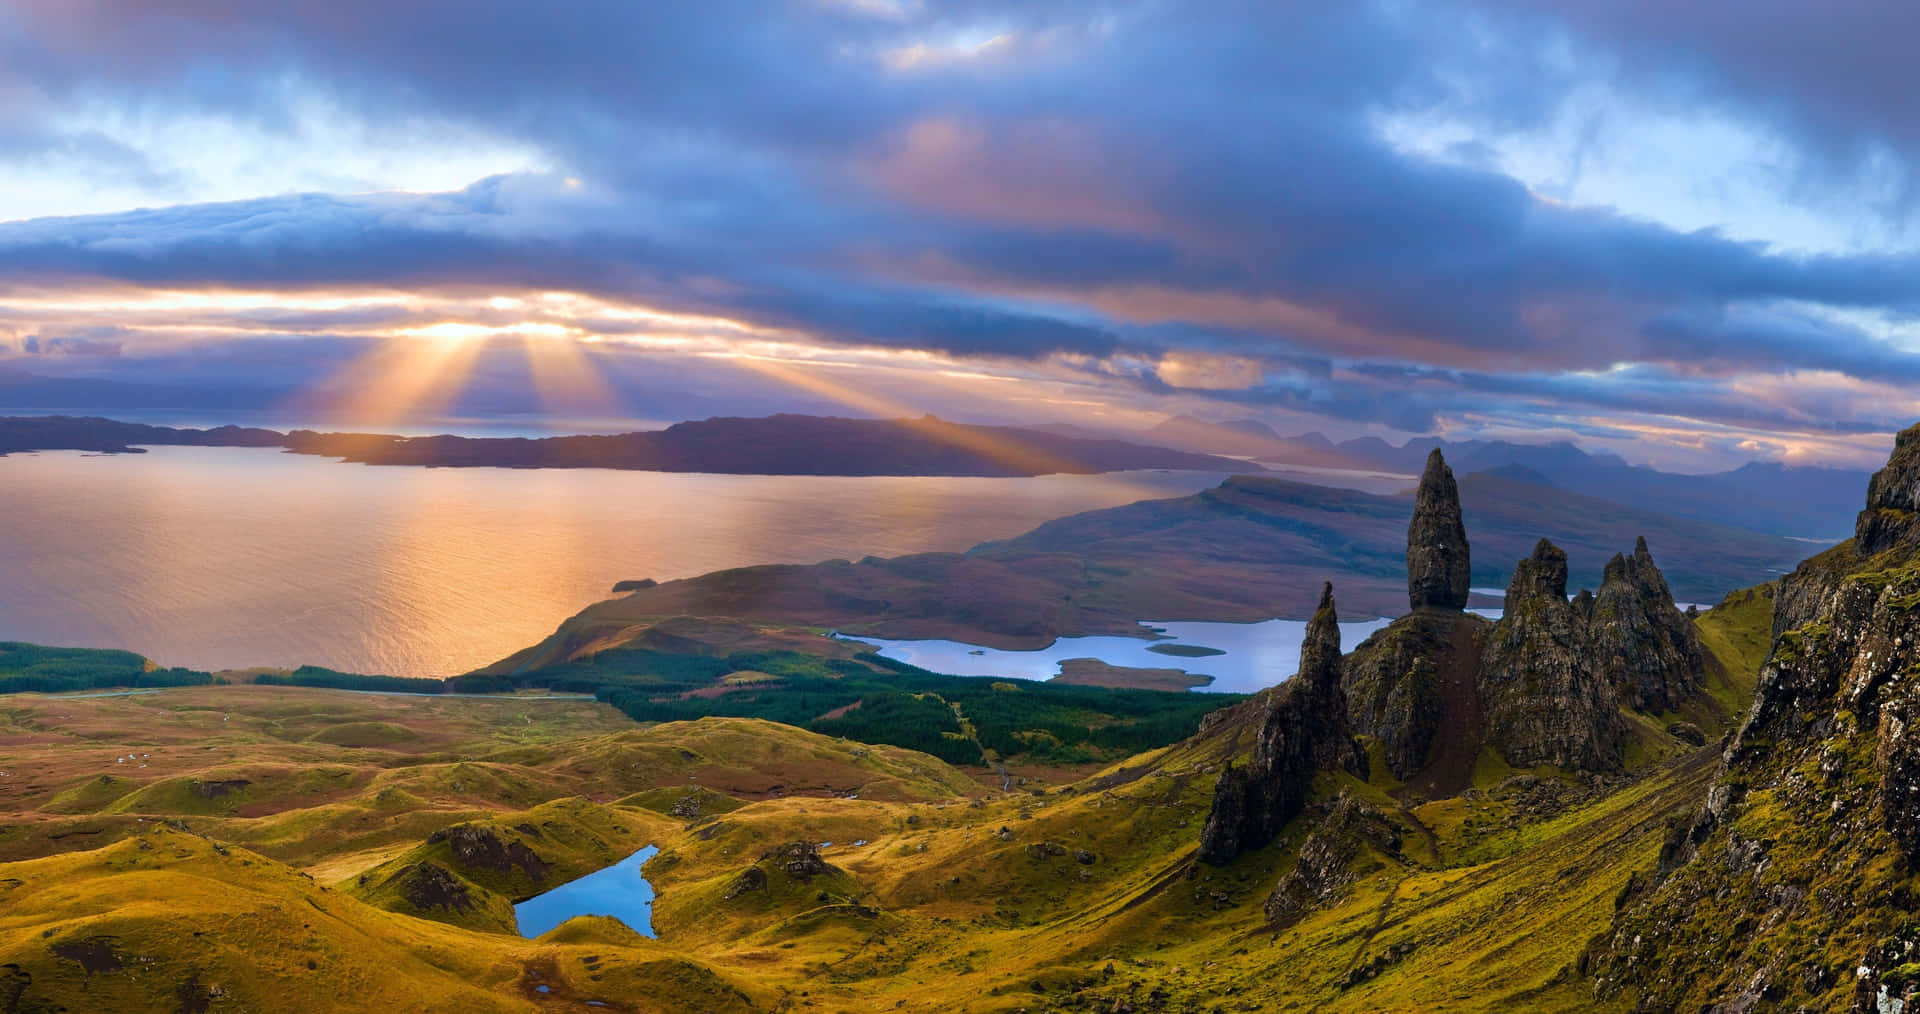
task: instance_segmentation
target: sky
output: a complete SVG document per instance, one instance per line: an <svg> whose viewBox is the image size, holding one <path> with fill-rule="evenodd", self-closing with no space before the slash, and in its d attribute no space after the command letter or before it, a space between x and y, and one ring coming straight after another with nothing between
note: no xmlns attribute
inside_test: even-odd
<svg viewBox="0 0 1920 1014"><path fill-rule="evenodd" d="M0 0L0 408L412 425L501 419L562 428L788 411L1143 428L1173 413L1262 420L1284 433L1572 441L1665 468L1703 472L1759 459L1870 465L1920 412L1919 60L1920 6L1898 0L1599 0L1309 3L848 0L512 3L495 0L142 0Z"/></svg>

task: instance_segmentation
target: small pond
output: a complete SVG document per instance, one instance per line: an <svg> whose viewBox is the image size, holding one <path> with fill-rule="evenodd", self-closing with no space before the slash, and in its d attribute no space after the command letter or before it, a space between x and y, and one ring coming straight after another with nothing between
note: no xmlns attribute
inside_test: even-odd
<svg viewBox="0 0 1920 1014"><path fill-rule="evenodd" d="M642 935L654 937L650 914L655 891L640 869L659 849L649 845L615 864L562 885L514 906L516 918L522 935L530 939L543 935L575 915L597 915L615 918Z"/></svg>

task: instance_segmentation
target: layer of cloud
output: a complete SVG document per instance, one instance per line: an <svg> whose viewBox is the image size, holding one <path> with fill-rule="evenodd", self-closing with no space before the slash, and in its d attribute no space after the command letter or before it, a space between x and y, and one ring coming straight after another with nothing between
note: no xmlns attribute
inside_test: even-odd
<svg viewBox="0 0 1920 1014"><path fill-rule="evenodd" d="M124 4L0 0L0 83L17 123L0 122L0 167L75 161L102 178L189 197L149 209L0 223L0 293L33 294L112 287L320 292L410 291L473 299L462 320L486 318L485 300L556 290L657 314L697 316L825 349L879 349L1158 399L1412 431L1537 422L1544 430L1611 413L1765 433L1885 433L1911 405L1870 396L1920 374L1920 255L1897 244L1797 254L1763 236L1676 228L1631 207L1572 206L1544 195L1462 139L1440 156L1382 132L1381 123L1431 122L1508 133L1559 121L1599 89L1647 109L1769 131L1794 152L1801 179L1743 179L1791 207L1817 176L1826 203L1874 164L1881 180L1902 178L1920 145L1920 130L1899 101L1915 72L1892 38L1908 13L1865 2L1763 16L1701 4L1169 4L1157 2L656 4L295 3L255 17L197 0ZM263 193L246 200L202 202L168 150L141 150L131 123L209 119L239 138L315 137L314 109L378 142L381 123L405 123L542 165L431 193ZM391 307L253 313L252 324L304 336L421 324ZM1893 223L1906 214L1877 184L1860 202ZM1763 60L1768 43L1804 39L1787 60ZM603 319L584 331L618 338L622 324Z"/></svg>

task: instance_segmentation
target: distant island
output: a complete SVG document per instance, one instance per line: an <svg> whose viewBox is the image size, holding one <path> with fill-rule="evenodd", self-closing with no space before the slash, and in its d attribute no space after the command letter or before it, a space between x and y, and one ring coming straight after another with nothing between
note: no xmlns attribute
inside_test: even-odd
<svg viewBox="0 0 1920 1014"><path fill-rule="evenodd" d="M1027 477L1053 473L1086 474L1147 469L1259 473L1263 467L1236 458L1016 427L969 425L933 417L878 420L790 415L755 418L727 417L680 423L659 431L535 438L434 436L289 431L229 426L206 429L164 427L89 417L0 417L0 454L48 449L138 454L143 446L273 447L364 464L438 467L585 468L758 475Z"/></svg>

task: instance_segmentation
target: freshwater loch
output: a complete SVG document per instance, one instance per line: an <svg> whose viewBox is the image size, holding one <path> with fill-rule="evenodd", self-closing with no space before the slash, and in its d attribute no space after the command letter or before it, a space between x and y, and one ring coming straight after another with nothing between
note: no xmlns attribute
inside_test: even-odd
<svg viewBox="0 0 1920 1014"><path fill-rule="evenodd" d="M567 883L515 905L515 916L521 934L530 940L542 936L570 918L583 915L607 916L616 919L644 936L654 937L651 916L654 890L642 872L643 865L659 851L650 844L615 864Z"/></svg>

